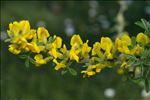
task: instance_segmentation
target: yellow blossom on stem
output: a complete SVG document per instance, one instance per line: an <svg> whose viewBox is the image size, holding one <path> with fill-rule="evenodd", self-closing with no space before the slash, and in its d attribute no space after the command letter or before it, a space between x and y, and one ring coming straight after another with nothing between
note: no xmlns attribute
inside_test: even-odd
<svg viewBox="0 0 150 100"><path fill-rule="evenodd" d="M9 49L8 50L12 53L17 55L17 54L21 53L21 50L18 49L16 45L12 44L10 46L9 44Z"/></svg>
<svg viewBox="0 0 150 100"><path fill-rule="evenodd" d="M131 54L136 55L140 54L143 50L144 52L144 48L142 47L138 44L131 50Z"/></svg>
<svg viewBox="0 0 150 100"><path fill-rule="evenodd" d="M65 44L63 44L63 48L60 49L60 50L63 54L67 53L67 49Z"/></svg>
<svg viewBox="0 0 150 100"><path fill-rule="evenodd" d="M47 38L50 36L48 30L43 27L39 27L37 31L37 34L39 42L47 43L45 42L47 42Z"/></svg>
<svg viewBox="0 0 150 100"><path fill-rule="evenodd" d="M136 40L139 44L140 43L146 44L150 42L150 38L148 38L148 36L143 33L139 33L136 38Z"/></svg>
<svg viewBox="0 0 150 100"><path fill-rule="evenodd" d="M82 56L84 56L86 58L90 57L89 56L89 54L87 54L91 51L91 47L88 46L88 41L90 40L87 40L86 43L83 44L81 50Z"/></svg>
<svg viewBox="0 0 150 100"><path fill-rule="evenodd" d="M58 70L62 68L65 68L66 66L64 63L60 62L60 63L55 59L53 59L53 62L56 64L55 69L56 70Z"/></svg>
<svg viewBox="0 0 150 100"><path fill-rule="evenodd" d="M56 46L56 48L61 48L62 44L62 39L60 37L56 37L55 41L54 42Z"/></svg>
<svg viewBox="0 0 150 100"><path fill-rule="evenodd" d="M35 58L36 66L41 66L39 65L46 64L47 63L47 59L43 59L43 55L41 54L37 54L36 56L35 54L34 60Z"/></svg>
<svg viewBox="0 0 150 100"><path fill-rule="evenodd" d="M78 53L79 55L80 50L71 49L69 53L69 56L70 60L76 60L74 61L79 62L79 58Z"/></svg>
<svg viewBox="0 0 150 100"><path fill-rule="evenodd" d="M31 52L38 53L39 53L44 50L44 47L43 46L39 46L34 42L30 42L32 43L28 43L27 46Z"/></svg>
<svg viewBox="0 0 150 100"><path fill-rule="evenodd" d="M12 37L23 35L28 33L29 31L30 33L30 26L29 21L25 20L23 20L19 22L16 21L12 23L9 24L9 30L7 31L9 36Z"/></svg>
<svg viewBox="0 0 150 100"><path fill-rule="evenodd" d="M75 45L76 44L81 45L79 44L83 44L83 41L82 41L80 36L78 35L73 35L71 39L71 43L70 41L71 46Z"/></svg>
<svg viewBox="0 0 150 100"><path fill-rule="evenodd" d="M56 59L57 58L61 58L62 56L62 54L58 52L56 48L52 48L51 51L50 49L48 53Z"/></svg>
<svg viewBox="0 0 150 100"><path fill-rule="evenodd" d="M111 53L112 47L113 49L113 44L111 39L107 37L102 37L101 40L101 47L105 52L105 56L106 54L107 59L113 59L113 55Z"/></svg>
<svg viewBox="0 0 150 100"><path fill-rule="evenodd" d="M124 68L128 68L127 62L125 61L124 60L120 67L124 69Z"/></svg>
<svg viewBox="0 0 150 100"><path fill-rule="evenodd" d="M84 74L83 77L89 76L88 77L95 75L97 73L101 72L101 71L106 65L100 63L98 64L87 66L89 67L85 70L84 70L80 72Z"/></svg>
<svg viewBox="0 0 150 100"><path fill-rule="evenodd" d="M100 49L101 51L101 46L99 42L95 42L92 49L92 55L99 55Z"/></svg>
<svg viewBox="0 0 150 100"><path fill-rule="evenodd" d="M115 42L115 46L119 52L127 54L130 54L130 51L128 47L129 46L131 45L131 38L127 35L129 34L124 34L121 38L117 38Z"/></svg>

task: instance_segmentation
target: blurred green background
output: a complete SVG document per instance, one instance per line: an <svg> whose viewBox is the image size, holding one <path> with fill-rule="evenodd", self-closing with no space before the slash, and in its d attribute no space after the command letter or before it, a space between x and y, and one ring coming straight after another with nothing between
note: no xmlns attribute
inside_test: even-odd
<svg viewBox="0 0 150 100"><path fill-rule="evenodd" d="M90 45L96 41L100 41L99 40L101 36L108 36L112 37L116 35L116 30L113 29L116 23L116 17L120 7L119 1L1 1L1 43L0 41L1 49L1 100L149 100L150 96L143 91L143 86L135 84L131 82L123 82L121 76L116 74L115 70L109 69L104 70L99 74L92 77L83 79L79 71L77 76L72 76L68 73L63 76L59 74L61 73L55 71L52 65L47 65L37 68L34 66L30 66L30 68L26 68L24 65L24 61L20 59L16 56L8 52L8 44L3 42L7 36L6 31L10 22L24 20L22 19L29 20L32 28L36 28L40 26L46 27L51 35L55 34L62 37L64 42L69 46L70 36L73 34L80 34L83 40L90 39ZM136 26L134 22L143 18L150 20L150 1L138 1L128 0L124 1L125 5L128 9L124 12L124 16L126 23L125 31L129 31L130 35L135 35L139 32L143 30ZM72 66L78 70L79 70L81 66L77 65Z"/></svg>

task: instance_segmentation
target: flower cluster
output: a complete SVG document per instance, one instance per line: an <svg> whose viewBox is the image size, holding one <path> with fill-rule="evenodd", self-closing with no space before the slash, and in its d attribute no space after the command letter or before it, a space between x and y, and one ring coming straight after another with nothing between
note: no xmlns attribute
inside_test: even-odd
<svg viewBox="0 0 150 100"><path fill-rule="evenodd" d="M130 63L129 63L131 59L130 57L135 57L136 61L141 60L137 58L141 55L140 54L145 50L146 45L150 43L150 38L145 34L141 32L135 37L130 37L128 33L124 33L124 35L120 37L117 37L114 42L108 37L101 37L100 41L94 43L90 48L89 44L88 46L89 40L85 41L85 42L81 39L80 35L73 35L71 39L70 44L71 45L70 49L67 49L66 45L62 43L62 38L56 35L52 36L49 34L48 30L43 27L39 27L36 31L36 29L32 29L31 30L29 21L25 20L23 20L19 22L14 22L9 24L9 28L8 32L10 45L8 50L12 53L16 55L21 54L28 55L30 55L25 58L28 59L29 57L36 66L40 66L49 62L51 61L56 64L55 65L54 69L57 70L70 70L70 64L74 62L81 64L81 63L84 64L82 68L84 69L80 72L83 74L83 77L95 75L95 74L100 72L105 68L111 68L115 66L119 67L118 68L118 73L121 74L125 73L126 71L129 72L134 69L132 68Z"/></svg>

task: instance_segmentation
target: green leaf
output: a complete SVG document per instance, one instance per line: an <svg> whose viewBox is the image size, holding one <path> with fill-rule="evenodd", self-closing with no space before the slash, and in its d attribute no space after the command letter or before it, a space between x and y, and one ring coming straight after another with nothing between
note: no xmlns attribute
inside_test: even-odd
<svg viewBox="0 0 150 100"><path fill-rule="evenodd" d="M34 60L33 58L32 60L31 56L29 59L32 64L36 64Z"/></svg>
<svg viewBox="0 0 150 100"><path fill-rule="evenodd" d="M10 42L11 40L12 39L7 39L3 42Z"/></svg>
<svg viewBox="0 0 150 100"><path fill-rule="evenodd" d="M76 70L72 68L68 67L70 73L74 76L78 75L77 74Z"/></svg>
<svg viewBox="0 0 150 100"><path fill-rule="evenodd" d="M28 58L27 57L27 55L20 55L19 58L24 59Z"/></svg>
<svg viewBox="0 0 150 100"><path fill-rule="evenodd" d="M86 69L87 65L83 65L82 67L84 68L85 67Z"/></svg>
<svg viewBox="0 0 150 100"><path fill-rule="evenodd" d="M148 27L147 23L148 23L145 19L141 19L143 25L146 31L148 31Z"/></svg>
<svg viewBox="0 0 150 100"><path fill-rule="evenodd" d="M139 21L135 22L136 25L144 29L145 29L144 25L143 24L141 21Z"/></svg>
<svg viewBox="0 0 150 100"><path fill-rule="evenodd" d="M150 37L150 22L146 21L148 20L142 19L140 20L142 21L138 21L134 23L139 26L144 29L145 29L145 32L144 33L148 34Z"/></svg>
<svg viewBox="0 0 150 100"><path fill-rule="evenodd" d="M149 82L147 78L145 80L145 86L146 92L149 92L150 88L149 86Z"/></svg>
<svg viewBox="0 0 150 100"><path fill-rule="evenodd" d="M67 70L62 70L61 73L61 75L63 75L67 73L69 71Z"/></svg>
<svg viewBox="0 0 150 100"><path fill-rule="evenodd" d="M50 42L51 43L55 41L56 37L57 36L52 36L54 37L50 36L48 40L48 42Z"/></svg>
<svg viewBox="0 0 150 100"><path fill-rule="evenodd" d="M29 59L28 57L25 61L25 65L28 69L30 65L29 64Z"/></svg>

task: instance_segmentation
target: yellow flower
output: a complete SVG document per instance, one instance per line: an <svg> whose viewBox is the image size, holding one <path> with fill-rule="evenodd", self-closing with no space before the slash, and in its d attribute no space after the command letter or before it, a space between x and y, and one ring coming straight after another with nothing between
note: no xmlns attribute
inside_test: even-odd
<svg viewBox="0 0 150 100"><path fill-rule="evenodd" d="M9 49L8 50L12 53L17 55L17 54L21 53L21 50L18 49L16 45L12 44L10 46L9 44Z"/></svg>
<svg viewBox="0 0 150 100"><path fill-rule="evenodd" d="M150 38L149 40L148 36L143 33L139 33L136 38L136 40L139 44L140 43L146 44L150 42Z"/></svg>
<svg viewBox="0 0 150 100"><path fill-rule="evenodd" d="M124 45L128 45L127 46L131 45L131 39L128 34L129 33L125 33L121 38L121 41L124 41Z"/></svg>
<svg viewBox="0 0 150 100"><path fill-rule="evenodd" d="M95 75L97 73L95 71L89 70L85 70L80 72L84 74L83 77L84 79L87 75L89 77Z"/></svg>
<svg viewBox="0 0 150 100"><path fill-rule="evenodd" d="M24 34L26 35L24 36L26 39L30 39L35 38L36 34L36 30L33 29L32 28L28 34Z"/></svg>
<svg viewBox="0 0 150 100"><path fill-rule="evenodd" d="M104 68L107 66L104 64L99 63L99 64L94 65L95 67L95 71L98 73Z"/></svg>
<svg viewBox="0 0 150 100"><path fill-rule="evenodd" d="M99 42L95 42L93 46L92 53L92 55L96 55L97 53L97 56L100 51L101 47L101 46Z"/></svg>
<svg viewBox="0 0 150 100"><path fill-rule="evenodd" d="M61 58L62 56L62 54L58 52L56 48L52 48L51 51L50 49L48 53L56 59L57 58Z"/></svg>
<svg viewBox="0 0 150 100"><path fill-rule="evenodd" d="M64 47L59 50L64 54L65 53L67 53L67 49L65 44L62 46Z"/></svg>
<svg viewBox="0 0 150 100"><path fill-rule="evenodd" d="M45 42L47 42L47 38L50 36L48 30L43 27L39 27L37 31L37 34L39 42L47 43Z"/></svg>
<svg viewBox="0 0 150 100"><path fill-rule="evenodd" d="M127 62L125 61L124 60L120 67L124 69L124 68L128 68Z"/></svg>
<svg viewBox="0 0 150 100"><path fill-rule="evenodd" d="M92 48L88 46L88 41L87 39L86 43L83 44L81 50L82 55L86 58L90 57L89 56L88 53L89 53L91 49Z"/></svg>
<svg viewBox="0 0 150 100"><path fill-rule="evenodd" d="M37 43L33 42L29 43L27 43L27 47L30 48L28 49L32 51L30 52L39 53L44 50L44 47L42 46L38 46Z"/></svg>
<svg viewBox="0 0 150 100"><path fill-rule="evenodd" d="M56 63L55 70L60 70L58 69L64 68L67 66L61 62L60 64L56 59L53 59L53 62Z"/></svg>
<svg viewBox="0 0 150 100"><path fill-rule="evenodd" d="M106 51L109 51L110 52L111 48L112 50L113 44L110 38L108 37L102 37L101 40L101 48Z"/></svg>
<svg viewBox="0 0 150 100"><path fill-rule="evenodd" d="M105 52L104 56L105 54L107 58L108 59L113 59L113 57L112 53L108 52Z"/></svg>
<svg viewBox="0 0 150 100"><path fill-rule="evenodd" d="M130 51L127 45L124 44L127 42L121 41L118 37L115 42L115 45L118 50L119 51L126 54L130 54Z"/></svg>
<svg viewBox="0 0 150 100"><path fill-rule="evenodd" d="M79 50L72 50L74 49L70 50L69 55L70 60L76 60L74 61L79 62L79 58L78 53L79 55Z"/></svg>
<svg viewBox="0 0 150 100"><path fill-rule="evenodd" d="M124 34L121 38L117 38L115 42L115 46L118 50L118 51L126 54L130 54L130 51L128 47L129 46L131 45L131 38L126 34Z"/></svg>
<svg viewBox="0 0 150 100"><path fill-rule="evenodd" d="M14 22L9 24L9 30L7 31L9 36L12 37L18 36L26 34L30 31L30 25L29 21L25 20L19 22L15 21Z"/></svg>
<svg viewBox="0 0 150 100"><path fill-rule="evenodd" d="M83 42L80 37L79 35L73 35L71 39L71 43L70 41L71 46L75 45L76 44L80 45L84 43Z"/></svg>
<svg viewBox="0 0 150 100"><path fill-rule="evenodd" d="M131 54L133 54L137 55L141 53L143 50L144 52L144 48L142 46L141 48L139 44L138 44L131 50Z"/></svg>
<svg viewBox="0 0 150 100"><path fill-rule="evenodd" d="M54 42L56 46L56 48L61 48L62 44L62 39L60 37L56 37L55 42Z"/></svg>
<svg viewBox="0 0 150 100"><path fill-rule="evenodd" d="M89 67L85 70L84 70L80 72L84 74L83 77L89 76L88 77L95 75L97 73L101 72L101 71L106 65L100 63L98 64L87 66Z"/></svg>
<svg viewBox="0 0 150 100"><path fill-rule="evenodd" d="M101 47L104 51L105 49L105 54L108 60L109 59L113 59L113 55L111 53L112 47L113 49L113 44L110 38L106 37L102 37L101 40Z"/></svg>
<svg viewBox="0 0 150 100"><path fill-rule="evenodd" d="M43 59L43 55L41 54L37 54L36 56L35 54L34 60L35 58L36 66L41 66L39 65L46 64L47 63L46 59Z"/></svg>
<svg viewBox="0 0 150 100"><path fill-rule="evenodd" d="M18 36L20 37L15 37L12 39L12 43L20 44L25 43L27 43L27 40L23 37L22 37Z"/></svg>

